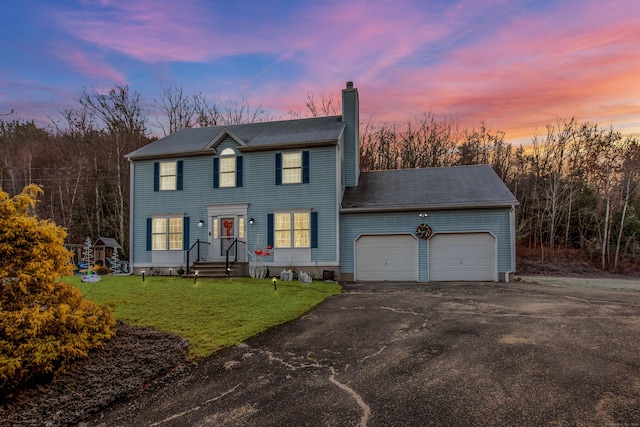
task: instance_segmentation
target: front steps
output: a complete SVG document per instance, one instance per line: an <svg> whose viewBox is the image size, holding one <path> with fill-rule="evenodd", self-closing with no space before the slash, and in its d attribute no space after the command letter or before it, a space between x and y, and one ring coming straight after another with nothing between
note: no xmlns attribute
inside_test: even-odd
<svg viewBox="0 0 640 427"><path fill-rule="evenodd" d="M188 274L184 274L183 277L195 277L195 272L198 271L198 277L203 278L227 278L226 265L224 261L220 262L215 262L209 261L205 262L199 261L201 262L195 262L190 268ZM230 277L237 277L239 276L244 277L248 276L248 263L238 261L231 266Z"/></svg>

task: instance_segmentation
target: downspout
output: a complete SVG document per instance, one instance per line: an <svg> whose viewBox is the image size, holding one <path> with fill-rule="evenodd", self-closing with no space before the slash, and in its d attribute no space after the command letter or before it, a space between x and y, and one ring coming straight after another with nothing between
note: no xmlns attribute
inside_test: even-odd
<svg viewBox="0 0 640 427"><path fill-rule="evenodd" d="M511 255L511 267L509 271L505 272L505 282L509 282L509 275L515 273L516 259L516 247L515 224L515 205L512 205L509 212L510 230Z"/></svg>
<svg viewBox="0 0 640 427"><path fill-rule="evenodd" d="M134 196L133 192L134 186L133 187L134 179L134 164L129 157L130 169L130 198L129 205L130 209L129 216L130 214L129 229L129 258L128 262L129 266L129 271L126 273L116 274L119 276L128 276L133 274L133 222L133 218L134 207L133 200Z"/></svg>

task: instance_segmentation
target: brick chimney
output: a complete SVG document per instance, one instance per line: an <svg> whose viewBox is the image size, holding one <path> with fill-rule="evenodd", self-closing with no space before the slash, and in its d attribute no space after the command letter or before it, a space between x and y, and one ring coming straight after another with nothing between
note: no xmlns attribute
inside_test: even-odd
<svg viewBox="0 0 640 427"><path fill-rule="evenodd" d="M350 81L346 83L346 89L342 89L342 121L346 124L344 136L345 187L354 187L358 186L360 170L359 159L359 101L358 90L353 87L353 82Z"/></svg>

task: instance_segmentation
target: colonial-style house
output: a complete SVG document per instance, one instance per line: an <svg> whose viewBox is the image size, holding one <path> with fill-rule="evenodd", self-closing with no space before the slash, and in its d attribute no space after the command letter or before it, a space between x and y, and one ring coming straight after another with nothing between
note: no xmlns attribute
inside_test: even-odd
<svg viewBox="0 0 640 427"><path fill-rule="evenodd" d="M519 202L488 165L361 172L359 165L359 98L357 89L349 81L342 93L342 115L315 118L187 129L179 131L128 154L131 167L131 265L136 273L152 269L163 274L189 267L195 262L222 262L238 253L239 266L259 255L274 277L283 269L301 270L318 278L334 277L343 281L508 281L515 268L515 208Z"/></svg>

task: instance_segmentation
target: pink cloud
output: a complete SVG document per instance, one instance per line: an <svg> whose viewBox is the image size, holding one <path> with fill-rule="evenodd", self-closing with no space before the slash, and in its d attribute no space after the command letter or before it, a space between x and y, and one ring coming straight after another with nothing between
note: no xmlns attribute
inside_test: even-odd
<svg viewBox="0 0 640 427"><path fill-rule="evenodd" d="M86 77L90 77L94 79L103 79L120 84L124 84L127 80L125 75L109 64L98 54L87 54L79 50L71 49L67 47L54 49L54 53L63 60L80 73Z"/></svg>
<svg viewBox="0 0 640 427"><path fill-rule="evenodd" d="M96 47L98 53L69 55L67 59L86 74L101 72L116 81L125 78L113 66L92 66L106 52L114 51L150 63L173 61L204 62L221 57L256 53L273 60L242 81L200 81L203 91L212 87L233 98L238 90L251 95L250 103L285 112L303 108L307 93L339 96L346 80L353 80L361 92L362 116L372 115L379 120L405 120L427 110L472 124L483 121L515 138L525 137L556 118L574 116L582 120L626 121L631 129L640 112L640 59L636 48L640 44L639 7L635 1L602 2L569 1L525 11L522 6L506 0L457 2L454 6L418 1L329 1L284 11L264 21L245 17L240 10L237 16L221 16L214 3L195 0L188 7L172 0L120 2L101 0L99 6L57 16L60 23L72 34ZM276 71L293 66L297 69L281 79Z"/></svg>
<svg viewBox="0 0 640 427"><path fill-rule="evenodd" d="M201 1L192 1L187 8L183 3L170 0L144 0L140 1L114 2L102 1L99 8L93 7L83 11L70 11L58 16L59 23L70 33L83 40L107 50L115 51L146 62L179 61L197 62L211 59L214 55L231 53L226 39L215 31L221 19Z"/></svg>
<svg viewBox="0 0 640 427"><path fill-rule="evenodd" d="M597 121L604 117L632 117L634 113L638 124L640 85L637 78L640 62L636 47L640 42L640 30L630 6L626 9L616 9L617 16L611 16L610 5L599 5L563 11L553 16L531 16L508 22L491 37L450 52L442 63L430 67L404 68L395 72L397 84L391 85L386 81L370 82L374 87L366 101L373 103L376 116L383 120L398 120L425 110L434 110L437 114L458 117L468 123L487 122L497 128L504 130L513 138L526 136L558 117L577 117L583 120Z"/></svg>

